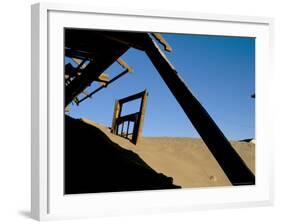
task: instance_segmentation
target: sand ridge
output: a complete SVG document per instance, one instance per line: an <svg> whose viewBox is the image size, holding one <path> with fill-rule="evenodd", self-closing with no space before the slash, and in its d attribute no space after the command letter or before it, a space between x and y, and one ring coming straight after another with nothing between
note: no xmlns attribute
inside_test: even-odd
<svg viewBox="0 0 281 224"><path fill-rule="evenodd" d="M231 186L231 184L227 177L215 159L204 143L201 139L189 138L165 137L143 137L138 145L134 145L128 140L111 133L109 128L84 118L83 117L82 121L98 128L104 132L111 140L124 148L132 151L136 153L152 168L156 171L164 174L173 178L173 183L185 188L196 187L227 186ZM231 144L245 162L252 172L255 173L255 144L251 142L247 142L231 141Z"/></svg>

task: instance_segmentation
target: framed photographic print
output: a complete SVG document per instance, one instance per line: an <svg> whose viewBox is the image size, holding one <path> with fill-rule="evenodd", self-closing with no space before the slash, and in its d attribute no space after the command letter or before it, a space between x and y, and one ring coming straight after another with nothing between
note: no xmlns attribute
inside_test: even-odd
<svg viewBox="0 0 281 224"><path fill-rule="evenodd" d="M32 194L31 205L32 217L39 220L172 211L182 211L190 209L255 206L273 204L272 180L272 144L270 133L272 103L269 99L272 83L271 59L273 19L267 18L176 12L110 9L96 9L96 7L39 3L32 6Z"/></svg>

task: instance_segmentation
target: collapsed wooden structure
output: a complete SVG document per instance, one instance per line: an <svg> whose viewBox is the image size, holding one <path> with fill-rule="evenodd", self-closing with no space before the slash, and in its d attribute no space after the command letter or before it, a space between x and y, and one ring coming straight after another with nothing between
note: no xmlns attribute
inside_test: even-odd
<svg viewBox="0 0 281 224"><path fill-rule="evenodd" d="M65 88L65 107L73 101L78 104L95 93L85 93L85 89L95 81L105 83L97 91L107 86L111 82L101 77L107 77L103 73L106 69L116 61L130 48L134 48L145 52L174 96L213 155L233 185L244 185L255 184L255 176L233 148L227 139L219 128L191 91L156 43L155 39L164 46L165 50L170 51L171 48L166 41L162 38L160 34L151 33L133 32L99 31L97 30L77 29L65 29L65 56L73 58L80 59L81 63L75 69L76 76L68 76ZM122 66L126 69L114 78L114 81L130 71L129 66ZM80 100L76 97L84 92L85 97ZM81 68L85 62L89 63L82 70Z"/></svg>

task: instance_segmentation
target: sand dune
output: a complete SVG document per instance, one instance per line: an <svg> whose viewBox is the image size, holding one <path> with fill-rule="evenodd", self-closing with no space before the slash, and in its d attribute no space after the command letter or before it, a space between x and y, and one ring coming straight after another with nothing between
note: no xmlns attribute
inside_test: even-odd
<svg viewBox="0 0 281 224"><path fill-rule="evenodd" d="M122 147L111 140L103 131L96 127L88 124L80 120L65 116L65 134L64 173L64 191L66 194L89 193L126 191L149 190L170 189L181 188L173 184L173 179L159 172L157 172L146 163L137 153Z"/></svg>
<svg viewBox="0 0 281 224"><path fill-rule="evenodd" d="M81 119L86 123L95 126L101 130L114 142L124 148L134 152L152 168L156 171L165 175L173 178L173 183L182 187L199 187L222 186L229 186L231 184L227 177L204 143L201 139L187 138L161 137L143 137L137 146L133 144L128 140L110 133L110 129L87 119ZM231 143L235 149L251 170L255 174L255 144L248 142L231 141Z"/></svg>

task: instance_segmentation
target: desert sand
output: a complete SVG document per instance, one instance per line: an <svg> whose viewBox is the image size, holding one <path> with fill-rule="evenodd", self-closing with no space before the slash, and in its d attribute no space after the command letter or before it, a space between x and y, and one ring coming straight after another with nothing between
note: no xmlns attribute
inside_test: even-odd
<svg viewBox="0 0 281 224"><path fill-rule="evenodd" d="M125 149L135 153L147 164L154 170L157 172L173 178L173 184L180 186L184 188L199 187L224 186L231 186L230 182L225 174L201 139L189 138L165 137L143 137L138 145L134 145L128 140L111 133L109 128L84 118L83 117L82 121L99 129L112 141ZM231 144L245 162L252 172L255 173L255 143L251 142L231 141Z"/></svg>
<svg viewBox="0 0 281 224"><path fill-rule="evenodd" d="M110 139L103 131L93 125L88 124L80 120L65 116L65 138L64 161L64 194L70 194L93 193L126 191L151 190L170 189L182 188L173 183L173 178L156 171L147 164L137 153L122 147L118 144Z"/></svg>

